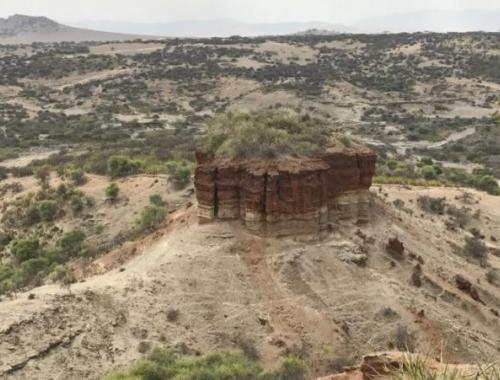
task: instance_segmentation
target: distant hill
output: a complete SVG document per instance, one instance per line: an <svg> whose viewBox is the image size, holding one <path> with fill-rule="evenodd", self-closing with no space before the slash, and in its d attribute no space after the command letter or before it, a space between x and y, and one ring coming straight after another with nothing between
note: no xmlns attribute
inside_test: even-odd
<svg viewBox="0 0 500 380"><path fill-rule="evenodd" d="M229 19L191 20L155 23L144 23L105 21L84 21L74 24L75 27L118 33L126 33L169 36L174 37L226 37L234 35L249 36L288 35L292 34L301 35L331 35L343 33L423 32L427 31L438 32L462 32L475 31L496 32L500 31L500 11L471 9L454 11L446 10L430 10L395 14L391 14L363 19L348 25L312 21L308 22L252 23L247 23Z"/></svg>
<svg viewBox="0 0 500 380"><path fill-rule="evenodd" d="M309 29L301 32L295 33L295 35L304 36L325 36L336 35L342 33L335 30L322 29L318 29L314 28L315 29Z"/></svg>
<svg viewBox="0 0 500 380"><path fill-rule="evenodd" d="M0 17L0 44L15 44L39 42L57 42L72 41L76 42L87 41L119 41L137 39L153 38L148 36L98 31L71 27L61 24L46 17L37 17L22 15L14 15L5 19Z"/></svg>
<svg viewBox="0 0 500 380"><path fill-rule="evenodd" d="M235 35L246 36L286 35L300 33L304 31L317 30L334 31L338 33L350 32L352 30L346 26L313 21L309 22L291 22L269 23L246 23L230 19L214 19L212 20L190 20L159 23L139 23L107 21L83 21L74 25L78 27L114 32L155 35L161 35L175 37L227 37Z"/></svg>

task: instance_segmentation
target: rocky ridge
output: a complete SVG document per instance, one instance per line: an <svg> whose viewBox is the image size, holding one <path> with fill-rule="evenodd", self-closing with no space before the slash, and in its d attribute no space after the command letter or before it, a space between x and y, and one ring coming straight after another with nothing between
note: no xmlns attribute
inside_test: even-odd
<svg viewBox="0 0 500 380"><path fill-rule="evenodd" d="M22 15L14 15L4 19L0 18L0 36L13 36L22 33L56 32L66 28L66 27L56 22L45 17L34 17Z"/></svg>
<svg viewBox="0 0 500 380"><path fill-rule="evenodd" d="M317 158L278 158L274 160L249 160L237 161L216 159L213 154L199 151L197 155L197 167L195 173L195 185L198 203L199 222L210 222L216 220L232 220L241 219L248 229L256 233L277 236L286 236L298 234L316 234L338 223L361 223L368 220L369 206L369 198L368 193L375 170L376 154L365 147L353 149L339 149L333 147Z"/></svg>

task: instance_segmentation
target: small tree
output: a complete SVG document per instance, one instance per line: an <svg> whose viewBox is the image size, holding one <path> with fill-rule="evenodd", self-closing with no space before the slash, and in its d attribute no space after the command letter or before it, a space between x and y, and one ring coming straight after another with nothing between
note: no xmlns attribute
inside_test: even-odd
<svg viewBox="0 0 500 380"><path fill-rule="evenodd" d="M120 189L119 189L118 185L114 182L111 182L105 190L105 192L107 200L111 202L111 203L115 203L118 197Z"/></svg>

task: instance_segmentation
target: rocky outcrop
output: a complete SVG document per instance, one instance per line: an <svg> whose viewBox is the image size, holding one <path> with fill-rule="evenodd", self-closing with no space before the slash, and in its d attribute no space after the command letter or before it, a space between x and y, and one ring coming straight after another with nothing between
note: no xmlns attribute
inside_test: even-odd
<svg viewBox="0 0 500 380"><path fill-rule="evenodd" d="M251 160L239 161L217 160L209 153L197 152L197 167L195 173L195 185L198 204L198 213L200 222L210 222L216 220L230 220L241 219L249 230L259 233L280 236L298 234L315 234L327 228L331 224L346 222L367 222L369 214L369 200L368 193L375 169L376 155L366 148L360 151L339 152L332 149L319 158L283 158L275 160Z"/></svg>

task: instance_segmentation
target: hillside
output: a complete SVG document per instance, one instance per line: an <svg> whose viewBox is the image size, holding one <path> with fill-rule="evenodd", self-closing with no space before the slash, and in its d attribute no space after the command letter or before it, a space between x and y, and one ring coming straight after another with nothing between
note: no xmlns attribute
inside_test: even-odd
<svg viewBox="0 0 500 380"><path fill-rule="evenodd" d="M97 41L103 42L106 41L119 41L152 38L147 36L117 33L103 32L92 30L76 28L60 24L45 17L36 17L21 15L14 15L4 19L0 19L0 44L30 44L34 42L68 42Z"/></svg>
<svg viewBox="0 0 500 380"><path fill-rule="evenodd" d="M167 345L186 353L204 352L217 348L241 348L271 366L283 352L293 353L304 358L315 374L324 375L358 362L361 355L384 349L415 349L427 353L442 352L445 360L473 363L498 356L500 295L498 277L485 277L492 268L499 268L500 258L490 255L487 268L460 254L466 234L462 229L447 229L448 215L431 214L417 206L419 196L445 197L448 207L466 207L481 217L468 222L487 236L487 246L500 248L490 241L500 229L500 198L472 192L473 204L462 204L463 190L402 188L397 186L373 188L370 224L364 227L341 227L325 240L308 243L293 239L259 238L247 232L238 222L197 225L194 207L182 207L171 216L170 224L150 237L122 248L98 259L89 266L89 275L67 289L54 285L48 285L17 295L15 300L3 300L0 312L0 375L10 379L67 377L96 379L110 368L128 364L151 347ZM404 244L404 252L392 252L384 248L394 236Z"/></svg>

